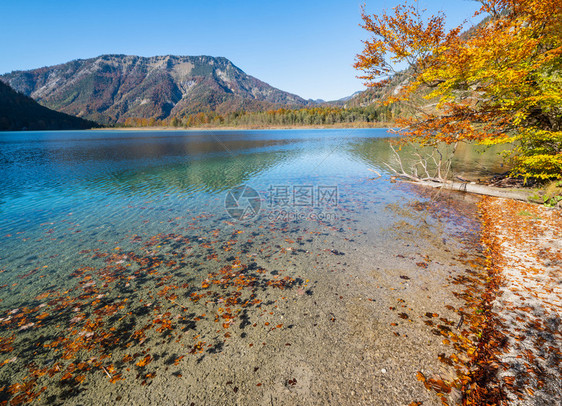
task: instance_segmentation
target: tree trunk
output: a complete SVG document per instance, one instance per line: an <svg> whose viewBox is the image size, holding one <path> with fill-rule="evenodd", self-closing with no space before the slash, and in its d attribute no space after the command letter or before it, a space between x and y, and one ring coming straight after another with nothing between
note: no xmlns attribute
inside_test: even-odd
<svg viewBox="0 0 562 406"><path fill-rule="evenodd" d="M435 188L439 188L483 195L505 198L529 202L529 196L534 192L530 190L526 190L494 187L476 184L475 183L453 182L449 181L441 183L442 182L420 181L410 182L412 183Z"/></svg>

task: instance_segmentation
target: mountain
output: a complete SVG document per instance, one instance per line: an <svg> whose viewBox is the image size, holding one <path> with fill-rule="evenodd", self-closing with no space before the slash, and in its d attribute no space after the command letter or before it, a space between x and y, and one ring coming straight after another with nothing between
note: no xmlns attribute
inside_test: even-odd
<svg viewBox="0 0 562 406"><path fill-rule="evenodd" d="M15 91L11 87L0 81L0 131L33 130L60 130L85 129L98 126L96 123L62 113L54 111L42 106L32 99L22 94Z"/></svg>
<svg viewBox="0 0 562 406"><path fill-rule="evenodd" d="M0 76L0 79L18 91L36 100L44 106L66 113L106 123L124 122L126 118L151 118L158 119L214 111L221 114L242 110L257 111L281 107L304 107L312 103L292 94L277 89L245 73L226 58L205 56L165 56L145 57L121 55L103 55L95 58L77 60L54 66L26 71L17 71Z"/></svg>
<svg viewBox="0 0 562 406"><path fill-rule="evenodd" d="M356 91L351 95L337 100L336 102L344 102L344 103L349 101L357 97L363 93L365 92L363 91Z"/></svg>

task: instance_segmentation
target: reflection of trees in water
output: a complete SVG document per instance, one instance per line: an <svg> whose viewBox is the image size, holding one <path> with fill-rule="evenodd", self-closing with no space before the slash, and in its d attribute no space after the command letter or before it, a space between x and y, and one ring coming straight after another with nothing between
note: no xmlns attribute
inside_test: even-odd
<svg viewBox="0 0 562 406"><path fill-rule="evenodd" d="M504 166L500 153L506 148L501 146L486 147L459 143L452 162L452 169L455 174L463 176L485 176L504 172L508 169ZM357 159L382 172L389 173L389 171L383 163L387 163L393 167L397 165L397 159L389 143L391 138L377 138L375 139L367 139L361 140L350 145L348 149L349 154ZM402 147L399 153L403 166L407 170L419 161L413 154L414 151L412 147L407 145Z"/></svg>
<svg viewBox="0 0 562 406"><path fill-rule="evenodd" d="M314 136L310 138L263 139L227 133L218 135L200 134L155 136L150 134L130 136L126 134L113 137L75 138L36 143L18 144L6 149L3 155L12 157L0 171L0 210L13 199L23 198L26 193L35 193L34 202L49 201L54 198L69 202L73 199L89 199L91 193L97 192L114 195L140 194L144 196L152 196L163 193L191 193L198 190L214 193L223 191L246 182L256 175L290 159L296 159L301 151L314 151L331 146L335 139L343 143L348 157L366 164L382 173L388 173L385 162L393 164L396 160L388 144L389 138L356 138L352 139ZM481 147L460 145L453 164L454 172L463 176L480 176L491 173L503 172L497 147L480 154ZM401 152L405 168L413 163L406 147Z"/></svg>
<svg viewBox="0 0 562 406"><path fill-rule="evenodd" d="M459 143L453 162L453 167L457 173L464 173L473 176L483 176L496 174L506 172L509 168L504 165L501 153L506 150L511 148L511 146L502 145L498 145L487 147L479 145Z"/></svg>
<svg viewBox="0 0 562 406"><path fill-rule="evenodd" d="M388 172L388 169L384 166L384 162L391 162L392 156L392 151L389 144L390 138L375 138L373 139L366 139L360 140L349 145L347 151L352 158L360 161L382 172Z"/></svg>

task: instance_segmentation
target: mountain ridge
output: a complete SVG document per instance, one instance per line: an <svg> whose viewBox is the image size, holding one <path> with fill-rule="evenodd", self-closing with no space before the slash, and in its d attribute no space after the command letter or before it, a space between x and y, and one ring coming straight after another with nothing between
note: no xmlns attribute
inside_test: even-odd
<svg viewBox="0 0 562 406"><path fill-rule="evenodd" d="M315 104L314 102L275 88L246 73L225 57L168 55L149 57L118 54L106 54L94 58L78 59L61 64L24 71L14 71L0 76L0 80L27 96L31 97L46 107L69 114L109 124L124 122L128 117L162 119L212 111L222 114L241 110L248 111L259 111L283 107L300 108Z"/></svg>
<svg viewBox="0 0 562 406"><path fill-rule="evenodd" d="M61 130L86 129L98 126L96 123L55 111L42 106L29 97L17 92L8 85L0 81L0 131L41 130Z"/></svg>

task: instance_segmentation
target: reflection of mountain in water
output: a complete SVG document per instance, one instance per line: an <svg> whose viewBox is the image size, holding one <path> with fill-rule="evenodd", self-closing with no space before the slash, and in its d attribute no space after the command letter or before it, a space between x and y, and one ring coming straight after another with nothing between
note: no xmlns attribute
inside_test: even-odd
<svg viewBox="0 0 562 406"><path fill-rule="evenodd" d="M453 159L452 168L454 174L461 176L472 177L487 176L499 173L504 173L506 169L503 164L500 154L506 148L501 146L490 147L486 148L482 146L460 143ZM395 153L392 150L389 142L391 138L376 138L372 139L362 139L349 145L348 151L350 155L382 173L392 173L385 164L386 163L397 169L399 168L399 163ZM415 156L413 147L405 146L398 152L401 158L402 165L407 172L412 166L419 162ZM443 155L446 156L446 151L452 147L447 146L442 149ZM435 166L432 162L428 162L428 167L431 171ZM428 147L425 151L432 151Z"/></svg>
<svg viewBox="0 0 562 406"><path fill-rule="evenodd" d="M316 176L317 169L335 161L339 162L343 174L348 168L348 158L386 174L390 172L383 163L396 164L385 130L353 131L203 132L138 132L116 131L24 133L4 136L0 141L0 212L24 213L28 210L43 210L57 207L66 210L76 203L87 200L100 205L110 195L131 199L137 194L144 196L175 193L191 195L197 191L208 193L218 193L256 178L258 174L293 160L312 176ZM501 161L495 152L498 148L481 154L476 147L460 145L454 164L455 173L467 176L502 171ZM401 151L405 169L414 163L407 147ZM335 176L341 172L335 163L323 172ZM318 163L309 163L320 156Z"/></svg>
<svg viewBox="0 0 562 406"><path fill-rule="evenodd" d="M289 158L298 148L296 139L247 139L233 135L193 134L145 135L120 133L115 134L94 133L74 135L67 133L63 136L57 134L52 137L35 135L35 139L10 139L3 142L0 151L0 210L8 202L33 194L33 205L53 197L60 202L77 197L80 193L84 199L99 193L125 195L131 193L142 193L148 196L160 193L191 192L198 189L214 194L245 182L251 177Z"/></svg>
<svg viewBox="0 0 562 406"><path fill-rule="evenodd" d="M121 194L128 195L132 193L152 196L162 193L177 193L190 194L196 191L202 191L213 194L222 192L244 183L258 174L280 163L288 160L295 152L286 151L250 153L241 154L240 150L236 156L224 155L205 157L184 162L146 168L140 171L134 171L128 170L117 173L111 177L103 176L84 183L84 187L108 194Z"/></svg>

